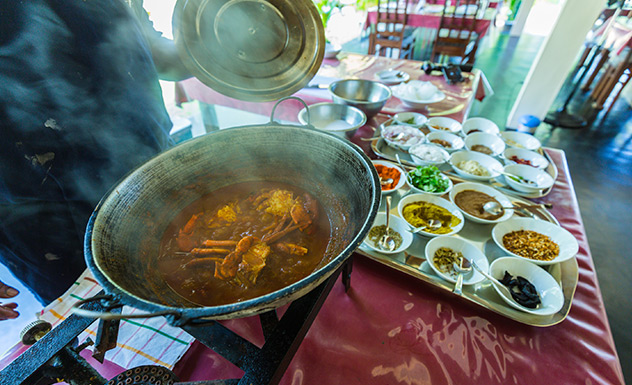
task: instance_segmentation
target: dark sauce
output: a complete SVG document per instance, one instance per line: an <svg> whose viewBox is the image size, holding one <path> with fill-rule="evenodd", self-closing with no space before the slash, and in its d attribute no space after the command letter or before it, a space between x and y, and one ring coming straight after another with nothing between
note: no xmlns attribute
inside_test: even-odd
<svg viewBox="0 0 632 385"><path fill-rule="evenodd" d="M256 209L251 201L262 192L277 189L289 190L296 197L302 197L306 192L292 185L273 182L256 182L235 184L215 191L203 197L183 210L168 227L162 239L158 266L159 272L171 288L181 296L196 304L204 306L215 306L238 302L268 294L294 283L311 274L334 256L328 249L331 238L331 227L326 212L318 201L318 214L314 219L309 231L294 230L276 242L291 243L305 248L309 251L303 255L296 255L280 251L270 245L271 252L268 257L254 284L240 285L233 282L219 279L214 276L215 269L214 262L192 266L185 266L193 257L188 252L191 246L198 247L205 239L238 241L247 236L254 236L260 238L270 230L279 219L273 215ZM234 205L238 219L223 226L207 226L218 211L229 204ZM188 246L182 247L183 241L178 242L178 234L187 224L193 216L200 213L190 237Z"/></svg>
<svg viewBox="0 0 632 385"><path fill-rule="evenodd" d="M519 276L513 277L509 272L505 271L504 278L499 282L508 287L513 299L521 305L525 307L533 309L537 307L541 302L539 295L534 285L524 278Z"/></svg>

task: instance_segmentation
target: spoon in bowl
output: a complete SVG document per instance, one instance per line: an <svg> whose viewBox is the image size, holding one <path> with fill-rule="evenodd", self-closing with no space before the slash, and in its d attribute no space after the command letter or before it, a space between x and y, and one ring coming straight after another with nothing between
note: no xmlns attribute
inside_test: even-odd
<svg viewBox="0 0 632 385"><path fill-rule="evenodd" d="M386 220L385 227L386 225L385 233L382 237L378 242L378 247L385 251L393 251L396 245L393 237L389 235L390 229L389 224L390 220L390 216L391 196L386 196Z"/></svg>
<svg viewBox="0 0 632 385"><path fill-rule="evenodd" d="M501 174L512 179L513 180L519 183L525 184L525 185L536 188L538 187L538 183L520 176L518 175L511 174L503 171L497 171Z"/></svg>
<svg viewBox="0 0 632 385"><path fill-rule="evenodd" d="M424 230L435 230L439 229L442 225L440 221L435 219L432 219L428 221L426 226L419 227L409 231L414 234Z"/></svg>
<svg viewBox="0 0 632 385"><path fill-rule="evenodd" d="M394 180L391 178L385 179L381 177L380 178L380 182L382 186L392 184Z"/></svg>
<svg viewBox="0 0 632 385"><path fill-rule="evenodd" d="M472 266L480 273L484 276L495 286L502 292L505 297L510 299L514 302L519 305L513 298L511 294L509 289L494 277L492 276L477 265L475 261L469 261Z"/></svg>
<svg viewBox="0 0 632 385"><path fill-rule="evenodd" d="M472 267L470 262L467 258L461 257L458 263L454 261L453 266L454 270L456 271L458 275L456 284L454 290L453 288L453 293L460 295L462 294L462 290L463 280L464 276L470 274L472 271Z"/></svg>
<svg viewBox="0 0 632 385"><path fill-rule="evenodd" d="M551 208L553 206L549 204L541 204L525 206L511 206L509 207L501 206L499 202L491 201L483 204L483 210L489 214L496 215L501 214L505 210L510 209L519 210L528 214L534 214L526 210L527 208L532 207L536 208L537 207Z"/></svg>

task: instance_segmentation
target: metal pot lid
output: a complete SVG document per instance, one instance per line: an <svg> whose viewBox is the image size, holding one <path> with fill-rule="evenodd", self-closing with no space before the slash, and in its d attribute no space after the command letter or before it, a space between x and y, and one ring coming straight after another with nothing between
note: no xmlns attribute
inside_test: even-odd
<svg viewBox="0 0 632 385"><path fill-rule="evenodd" d="M175 43L182 59L190 72L206 85L227 96L243 100L259 102L275 100L292 94L305 86L317 72L324 58L325 40L323 25L316 8L311 0L178 0L174 11L173 24Z"/></svg>

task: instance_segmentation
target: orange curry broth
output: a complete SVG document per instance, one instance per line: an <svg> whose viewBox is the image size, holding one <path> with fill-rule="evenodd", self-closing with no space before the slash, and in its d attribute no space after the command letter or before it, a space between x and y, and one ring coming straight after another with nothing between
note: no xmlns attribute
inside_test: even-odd
<svg viewBox="0 0 632 385"><path fill-rule="evenodd" d="M275 223L274 215L257 210L252 203L252 198L264 190L279 189L291 191L294 197L302 197L306 192L292 185L273 182L237 183L236 184L219 189L203 197L183 210L168 227L161 241L160 255L158 261L159 272L171 288L181 296L197 305L208 306L215 306L243 301L270 293L296 282L312 273L324 259L328 261L334 255L328 255L328 248L331 238L331 227L326 213L318 201L318 214L309 228L304 231L296 229L270 245L271 252L265 260L265 265L258 275L255 284L242 285L219 279L214 276L216 262L201 263L194 266L183 266L195 257L178 245L178 234L195 214L203 213L195 223L191 238L193 247L198 247L206 240L230 240L237 241L249 235L261 238ZM221 226L209 228L206 223L229 203L236 203L238 220ZM296 255L281 251L274 247L276 242L289 243L305 247L308 251L303 255ZM226 247L234 251L236 246ZM225 255L217 255L219 259Z"/></svg>

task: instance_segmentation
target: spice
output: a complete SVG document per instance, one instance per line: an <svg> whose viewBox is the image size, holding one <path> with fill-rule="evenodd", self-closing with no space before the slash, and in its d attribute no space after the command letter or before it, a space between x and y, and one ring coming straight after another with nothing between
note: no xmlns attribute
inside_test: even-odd
<svg viewBox="0 0 632 385"><path fill-rule="evenodd" d="M423 144L410 148L410 154L419 158L424 161L431 162L442 162L446 161L446 156L444 150L443 150L437 146L430 144Z"/></svg>
<svg viewBox="0 0 632 385"><path fill-rule="evenodd" d="M428 233L439 234L446 234L452 232L453 228L461 223L460 219L450 213L447 209L431 203L422 201L408 203L403 209L402 212L404 219L414 227L422 227L427 226L430 220L438 220L442 225L437 229L428 229L422 230Z"/></svg>
<svg viewBox="0 0 632 385"><path fill-rule="evenodd" d="M476 217L487 220L496 220L504 215L504 210L503 208L499 214L492 214L484 210L483 207L487 202L495 202L502 206L496 199L484 193L473 190L463 190L454 196L454 203L465 212Z"/></svg>
<svg viewBox="0 0 632 385"><path fill-rule="evenodd" d="M519 230L505 234L502 239L504 247L511 252L525 258L544 261L551 261L559 255L559 246L547 236L530 230Z"/></svg>
<svg viewBox="0 0 632 385"><path fill-rule="evenodd" d="M445 140L437 139L433 139L429 141L431 142L441 146L445 148L450 148L452 147L451 143Z"/></svg>
<svg viewBox="0 0 632 385"><path fill-rule="evenodd" d="M373 227L369 230L368 237L376 246L380 239L385 235L387 235L387 229L386 225L379 225ZM388 230L388 235L392 237L395 243L395 249L399 248L402 244L403 240L401 234L389 227Z"/></svg>
<svg viewBox="0 0 632 385"><path fill-rule="evenodd" d="M531 161L524 159L517 157L519 156L513 155L515 156L510 157L510 160L515 162L519 164L529 165L530 166L535 167L531 162Z"/></svg>
<svg viewBox="0 0 632 385"><path fill-rule="evenodd" d="M467 173L477 176L491 176L488 170L475 160L468 160L466 161L462 161L457 164L457 167Z"/></svg>
<svg viewBox="0 0 632 385"><path fill-rule="evenodd" d="M475 151L489 155L493 155L493 151L488 147L484 145L476 144L477 145L473 145L471 148L472 151Z"/></svg>
<svg viewBox="0 0 632 385"><path fill-rule="evenodd" d="M499 282L508 287L513 299L521 305L528 308L536 308L541 302L540 297L534 285L526 279L519 276L513 277L509 272L505 271L504 277Z"/></svg>
<svg viewBox="0 0 632 385"><path fill-rule="evenodd" d="M390 167L385 166L380 164L374 164L379 176L382 180L386 180L390 179L394 180L390 183L381 186L381 189L385 191L394 189L397 185L400 179L401 174L396 168Z"/></svg>
<svg viewBox="0 0 632 385"><path fill-rule="evenodd" d="M450 131L450 128L448 127L436 125L431 125L429 126L433 128L434 129L444 131Z"/></svg>
<svg viewBox="0 0 632 385"><path fill-rule="evenodd" d="M453 264L459 261L463 258L463 254L461 252L455 251L447 247L441 247L435 251L433 258L433 262L435 266L440 271L454 278L456 277L456 273L454 270Z"/></svg>

